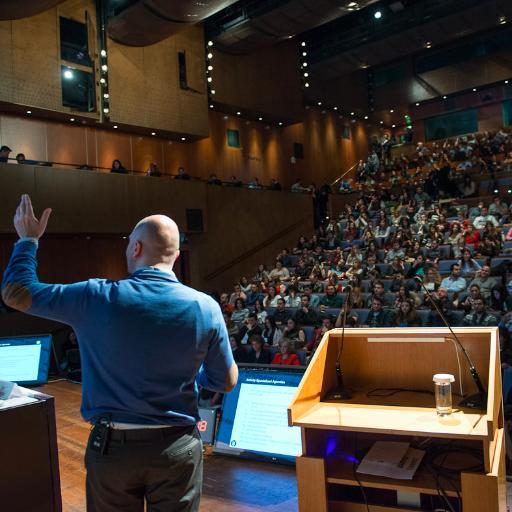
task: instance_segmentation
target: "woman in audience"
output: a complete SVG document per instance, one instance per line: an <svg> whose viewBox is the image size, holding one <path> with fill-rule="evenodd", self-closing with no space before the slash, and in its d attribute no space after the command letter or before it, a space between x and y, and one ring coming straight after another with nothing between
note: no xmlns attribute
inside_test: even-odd
<svg viewBox="0 0 512 512"><path fill-rule="evenodd" d="M481 242L478 247L477 251L477 255L483 257L492 258L497 257L500 253L500 248L497 241L489 237L484 236Z"/></svg>
<svg viewBox="0 0 512 512"><path fill-rule="evenodd" d="M240 278L240 287L242 292L247 295L250 292L251 288L251 283L249 283L248 278L244 276Z"/></svg>
<svg viewBox="0 0 512 512"><path fill-rule="evenodd" d="M283 337L290 341L293 348L295 350L301 349L305 346L306 342L305 334L303 330L298 327L294 319L290 318L287 321L286 327L283 331Z"/></svg>
<svg viewBox="0 0 512 512"><path fill-rule="evenodd" d="M422 325L421 320L417 312L413 301L405 300L399 304L397 313L395 317L395 325L398 327L418 327Z"/></svg>
<svg viewBox="0 0 512 512"><path fill-rule="evenodd" d="M232 314L231 319L235 324L240 325L246 320L249 314L249 309L245 307L245 303L242 298L238 298L235 302L235 308Z"/></svg>
<svg viewBox="0 0 512 512"><path fill-rule="evenodd" d="M462 231L461 226L459 222L453 222L449 230L445 236L445 242L451 246L451 252L455 258L461 258L460 247L461 244L464 240L464 235Z"/></svg>
<svg viewBox="0 0 512 512"><path fill-rule="evenodd" d="M300 306L301 302L301 298L296 289L295 286L290 286L288 289L288 295L285 296L285 307L290 308L297 308Z"/></svg>
<svg viewBox="0 0 512 512"><path fill-rule="evenodd" d="M306 239L305 236L300 236L296 246L293 250L294 255L295 254L300 254L304 249L308 249L310 248L309 244Z"/></svg>
<svg viewBox="0 0 512 512"><path fill-rule="evenodd" d="M349 267L353 266L353 265L356 260L360 262L361 263L363 259L363 257L358 246L357 245L353 245L350 249L348 256L347 256L345 264Z"/></svg>
<svg viewBox="0 0 512 512"><path fill-rule="evenodd" d="M128 174L128 173L127 169L123 166L120 160L116 159L112 162L111 170L110 173Z"/></svg>
<svg viewBox="0 0 512 512"><path fill-rule="evenodd" d="M247 362L251 364L271 364L272 359L272 355L270 351L264 347L264 341L261 335L257 334L254 334L250 337L249 342L252 348L248 351Z"/></svg>
<svg viewBox="0 0 512 512"><path fill-rule="evenodd" d="M438 270L435 266L430 266L427 271L423 281L424 285L429 292L437 291L439 287L442 280L441 276Z"/></svg>
<svg viewBox="0 0 512 512"><path fill-rule="evenodd" d="M482 297L479 285L478 284L474 284L469 287L469 292L467 296L466 296L464 300L459 300L458 303L454 301L454 306L460 309L463 309L468 315L473 309L473 304L476 299L481 299Z"/></svg>
<svg viewBox="0 0 512 512"><path fill-rule="evenodd" d="M464 241L465 245L472 245L475 251L478 249L480 239L480 235L479 231L474 228L473 224L469 223L464 231Z"/></svg>
<svg viewBox="0 0 512 512"><path fill-rule="evenodd" d="M281 295L277 293L275 286L269 286L268 289L267 293L263 300L263 304L265 308L272 307L277 307L277 301L283 297Z"/></svg>
<svg viewBox="0 0 512 512"><path fill-rule="evenodd" d="M417 307L421 304L421 300L419 296L415 292L411 290L403 283L399 288L398 292L396 293L395 304L395 308L400 308L401 303L405 302L409 302Z"/></svg>
<svg viewBox="0 0 512 512"><path fill-rule="evenodd" d="M261 300L257 299L254 304L254 311L257 315L258 325L263 326L268 315L268 314L265 310L263 304Z"/></svg>
<svg viewBox="0 0 512 512"><path fill-rule="evenodd" d="M461 269L461 276L469 276L474 275L477 271L481 269L480 265L472 256L471 252L468 248L464 248L462 252L462 256L458 263Z"/></svg>
<svg viewBox="0 0 512 512"><path fill-rule="evenodd" d="M231 347L234 360L238 363L248 363L248 353L246 350L235 336L230 336L229 340Z"/></svg>
<svg viewBox="0 0 512 512"><path fill-rule="evenodd" d="M464 198L471 197L475 194L476 188L475 182L472 179L469 173L465 173L461 185L459 186L459 190L461 194Z"/></svg>
<svg viewBox="0 0 512 512"><path fill-rule="evenodd" d="M360 261L356 259L357 260L354 260L353 264L344 274L344 278L348 279L352 279L356 277L360 277L363 273L363 270L362 265Z"/></svg>
<svg viewBox="0 0 512 512"><path fill-rule="evenodd" d="M265 326L262 335L266 343L270 346L277 346L283 335L282 331L278 328L276 324L273 316L267 316L265 320Z"/></svg>
<svg viewBox="0 0 512 512"><path fill-rule="evenodd" d="M279 344L280 352L276 353L272 361L272 364L279 365L293 365L300 366L300 361L298 357L292 350L291 344L287 339L282 339Z"/></svg>
<svg viewBox="0 0 512 512"><path fill-rule="evenodd" d="M253 282L264 282L268 280L269 273L268 272L265 264L260 264L253 278Z"/></svg>
<svg viewBox="0 0 512 512"><path fill-rule="evenodd" d="M404 264L402 260L399 256L396 256L393 260L390 266L390 274L394 274L399 273L405 275L405 268ZM382 276L385 277L387 276Z"/></svg>
<svg viewBox="0 0 512 512"><path fill-rule="evenodd" d="M378 226L375 232L375 239L378 247L383 248L387 243L388 238L390 234L390 229L385 218L382 218L379 222Z"/></svg>

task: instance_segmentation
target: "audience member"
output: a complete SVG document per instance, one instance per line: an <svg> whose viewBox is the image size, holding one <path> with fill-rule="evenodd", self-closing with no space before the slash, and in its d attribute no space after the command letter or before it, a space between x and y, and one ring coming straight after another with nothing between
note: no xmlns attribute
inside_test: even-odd
<svg viewBox="0 0 512 512"><path fill-rule="evenodd" d="M120 160L116 159L112 161L111 171L109 172L113 173L124 174L128 174L128 170L123 166Z"/></svg>
<svg viewBox="0 0 512 512"><path fill-rule="evenodd" d="M272 364L281 365L294 365L298 366L301 364L299 358L292 350L291 342L287 339L283 339L279 342L279 346L280 352L276 353L272 361Z"/></svg>

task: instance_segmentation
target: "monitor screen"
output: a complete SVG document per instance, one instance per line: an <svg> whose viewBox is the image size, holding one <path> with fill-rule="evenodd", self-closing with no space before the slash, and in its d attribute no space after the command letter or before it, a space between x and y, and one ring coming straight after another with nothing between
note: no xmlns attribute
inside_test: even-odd
<svg viewBox="0 0 512 512"><path fill-rule="evenodd" d="M240 367L238 383L234 390L224 397L221 416L214 451L221 453L267 458L275 461L292 462L302 453L300 427L288 427L287 409L294 395L302 377L304 369L291 369L254 368Z"/></svg>
<svg viewBox="0 0 512 512"><path fill-rule="evenodd" d="M39 385L47 383L50 359L50 354L52 347L52 339L51 335L26 335L28 336L10 337L0 337L0 380L4 380L14 382L20 385Z"/></svg>

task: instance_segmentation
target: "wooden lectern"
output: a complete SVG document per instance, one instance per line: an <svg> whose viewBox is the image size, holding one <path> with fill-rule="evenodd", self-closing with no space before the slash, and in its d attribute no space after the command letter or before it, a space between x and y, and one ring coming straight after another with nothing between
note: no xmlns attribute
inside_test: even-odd
<svg viewBox="0 0 512 512"><path fill-rule="evenodd" d="M442 509L447 499L454 509L466 512L506 512L505 456L501 376L498 328L454 328L455 333L469 354L488 393L486 410L458 409L461 383L464 396L478 392L469 371L468 364L447 328L410 328L346 329L342 348L341 328L326 333L314 356L288 409L289 425L301 426L303 453L296 462L300 512L366 512L368 503L370 512L412 511ZM376 440L409 442L427 452L412 480L398 480L355 473L358 463ZM440 417L436 414L433 377L437 372L454 374L456 381L452 384L454 412L450 416ZM326 400L327 393L336 386L336 362L339 356L345 385L352 393L352 399L335 402ZM445 477L444 468L450 469L449 476Z"/></svg>

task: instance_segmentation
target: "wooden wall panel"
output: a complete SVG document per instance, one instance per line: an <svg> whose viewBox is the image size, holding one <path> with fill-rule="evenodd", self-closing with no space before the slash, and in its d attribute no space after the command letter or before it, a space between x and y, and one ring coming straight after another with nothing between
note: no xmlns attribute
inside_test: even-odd
<svg viewBox="0 0 512 512"><path fill-rule="evenodd" d="M250 55L235 56L226 54L212 49L213 55L212 64L214 68L212 72L213 83L216 91L215 100L221 103L252 112L270 115L275 119L280 117L290 120L299 120L302 116L302 94L299 70L299 50L295 41L282 43L273 47L261 50Z"/></svg>
<svg viewBox="0 0 512 512"><path fill-rule="evenodd" d="M141 172L146 172L151 162L156 162L157 166L161 169L163 168L164 158L163 144L162 141L155 138L147 137L140 137L134 136L132 139L132 150L133 158L132 169Z"/></svg>
<svg viewBox="0 0 512 512"><path fill-rule="evenodd" d="M70 162L80 164L86 164L88 159L86 138L87 136L85 127L76 127L71 129L68 125L57 123L48 123L46 127L47 150L48 154L47 160L53 162L62 163L66 163Z"/></svg>
<svg viewBox="0 0 512 512"><path fill-rule="evenodd" d="M131 146L132 137L123 134L116 131L99 130L95 130L91 132L91 142L97 152L96 158L93 164L103 168L110 169L114 160L118 158L127 169L133 169L132 153Z"/></svg>
<svg viewBox="0 0 512 512"><path fill-rule="evenodd" d="M2 145L8 145L13 151L10 156L11 158L15 157L17 153L24 153L27 159L41 160L45 161L48 159L47 142L47 122L27 118L22 118L10 116L0 116L0 141Z"/></svg>
<svg viewBox="0 0 512 512"><path fill-rule="evenodd" d="M149 131L153 129L204 136L208 135L208 112L204 63L204 42L202 26L191 27L176 35L156 44L146 47L132 47L121 45L112 40L108 40L109 83L111 103L110 116L112 121L131 125L147 127ZM197 89L188 91L180 89L178 67L178 50L186 50L187 57L200 66L194 79Z"/></svg>

